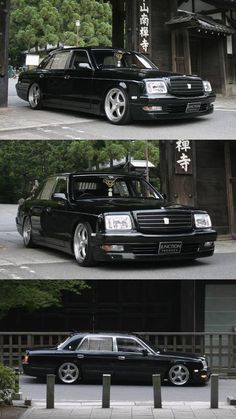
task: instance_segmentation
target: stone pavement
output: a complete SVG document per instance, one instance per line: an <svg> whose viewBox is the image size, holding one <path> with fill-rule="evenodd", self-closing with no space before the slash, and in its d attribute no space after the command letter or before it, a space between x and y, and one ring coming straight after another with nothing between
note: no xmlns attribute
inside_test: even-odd
<svg viewBox="0 0 236 419"><path fill-rule="evenodd" d="M98 403L94 402L93 404L91 403L69 404L56 403L54 409L46 409L45 406L40 405L36 405L26 411L20 419L98 419L102 418L107 419L230 419L236 418L236 408L225 403L219 403L219 409L211 409L208 402L195 402L163 403L161 409L154 409L150 403L143 404L135 403L111 403L111 408L107 409L102 408Z"/></svg>

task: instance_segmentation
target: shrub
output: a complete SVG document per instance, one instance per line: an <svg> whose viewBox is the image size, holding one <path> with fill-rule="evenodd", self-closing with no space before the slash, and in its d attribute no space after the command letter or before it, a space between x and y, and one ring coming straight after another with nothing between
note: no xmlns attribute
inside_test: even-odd
<svg viewBox="0 0 236 419"><path fill-rule="evenodd" d="M11 403L12 395L16 392L18 391L17 379L17 375L15 373L11 368L7 367L0 363L0 400L4 402L5 403L9 404Z"/></svg>

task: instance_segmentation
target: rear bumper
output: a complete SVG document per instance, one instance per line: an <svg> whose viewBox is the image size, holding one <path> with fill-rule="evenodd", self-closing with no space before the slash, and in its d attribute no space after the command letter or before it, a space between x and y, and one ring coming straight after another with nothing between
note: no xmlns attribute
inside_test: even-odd
<svg viewBox="0 0 236 419"><path fill-rule="evenodd" d="M208 230L207 232L192 232L191 234L173 235L169 236L165 235L146 235L139 233L131 233L119 235L109 234L100 234L94 235L92 239L93 253L95 260L100 261L138 260L143 261L159 261L192 259L211 256L213 255L215 246L214 245L217 235L216 231L212 230ZM174 253L172 248L168 254L168 252L163 254L160 243L171 243L175 248L175 244L181 248L180 253ZM109 250L109 245L121 246L123 247L122 251L117 251Z"/></svg>

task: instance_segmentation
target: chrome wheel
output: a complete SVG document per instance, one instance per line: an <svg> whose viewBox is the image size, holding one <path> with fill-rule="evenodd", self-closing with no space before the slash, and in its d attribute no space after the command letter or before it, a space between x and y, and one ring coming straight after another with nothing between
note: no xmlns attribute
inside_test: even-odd
<svg viewBox="0 0 236 419"><path fill-rule="evenodd" d="M28 99L30 106L33 109L39 109L41 106L41 91L39 86L37 83L33 83L30 88L29 90Z"/></svg>
<svg viewBox="0 0 236 419"><path fill-rule="evenodd" d="M87 255L88 245L88 231L86 227L83 223L79 223L77 227L76 228L74 236L74 251L75 257L78 263L83 263Z"/></svg>
<svg viewBox="0 0 236 419"><path fill-rule="evenodd" d="M62 383L67 384L71 384L77 381L79 377L79 370L77 366L73 363L67 362L61 365L58 370L58 377Z"/></svg>
<svg viewBox="0 0 236 419"><path fill-rule="evenodd" d="M24 221L23 228L23 241L25 246L28 247L32 246L33 242L32 241L32 227L30 217L27 216Z"/></svg>
<svg viewBox="0 0 236 419"><path fill-rule="evenodd" d="M169 371L169 379L172 384L180 386L186 384L189 380L190 375L188 369L185 365L179 364L172 366L171 369Z"/></svg>
<svg viewBox="0 0 236 419"><path fill-rule="evenodd" d="M129 117L128 104L128 100L125 92L122 90L118 88L112 88L107 94L105 100L105 106L104 104L105 113L110 122L119 124L120 123L127 123L130 118Z"/></svg>

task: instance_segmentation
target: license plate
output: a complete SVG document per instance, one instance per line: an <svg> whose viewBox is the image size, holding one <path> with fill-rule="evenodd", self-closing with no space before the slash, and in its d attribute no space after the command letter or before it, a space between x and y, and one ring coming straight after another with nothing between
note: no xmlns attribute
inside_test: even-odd
<svg viewBox="0 0 236 419"><path fill-rule="evenodd" d="M189 113L194 112L198 112L200 109L201 103L197 102L195 104L195 102L193 103L188 103L186 108L186 112Z"/></svg>
<svg viewBox="0 0 236 419"><path fill-rule="evenodd" d="M159 243L158 254L179 254L181 251L182 246L182 242L177 242L177 241L175 242L161 242Z"/></svg>

